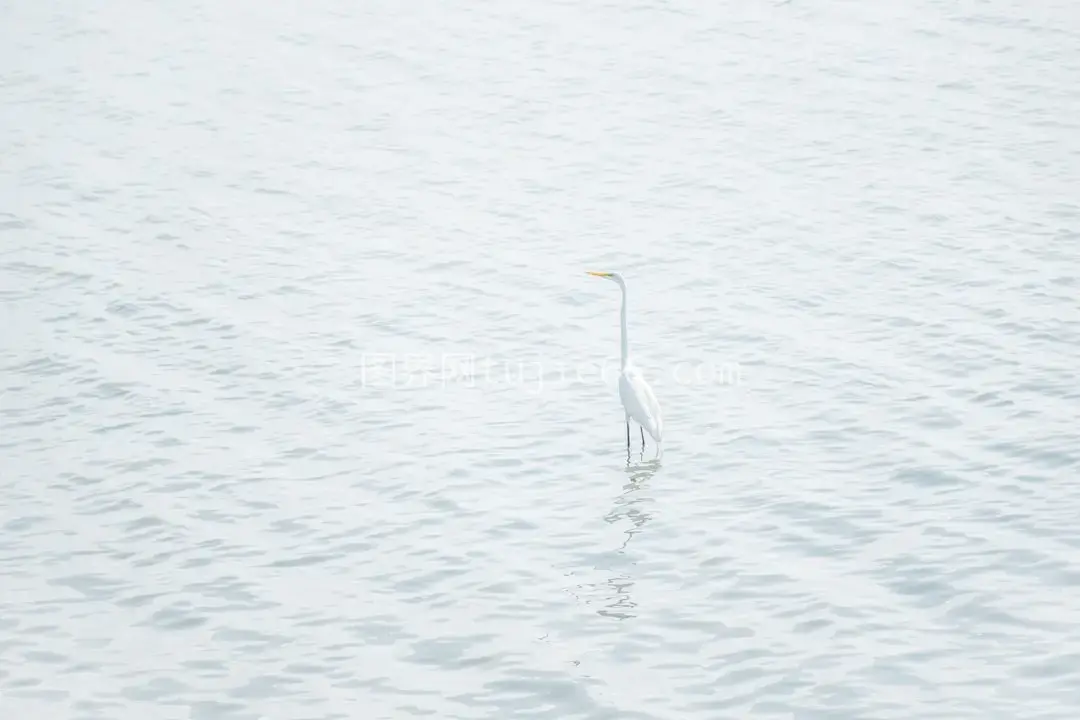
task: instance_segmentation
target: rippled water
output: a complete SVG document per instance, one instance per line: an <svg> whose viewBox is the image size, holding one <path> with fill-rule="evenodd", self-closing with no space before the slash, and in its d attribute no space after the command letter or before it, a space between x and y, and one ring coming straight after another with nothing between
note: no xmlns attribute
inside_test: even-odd
<svg viewBox="0 0 1080 720"><path fill-rule="evenodd" d="M1080 10L1067 0L957 2L479 3L34 2L0 2L0 283L4 323L0 345L0 716L66 718L725 718L1075 718L1080 710L1080 491L1077 486L1080 235ZM665 456L627 455L612 371L618 352L618 289L583 272L620 269L631 283L631 346L667 410Z"/></svg>

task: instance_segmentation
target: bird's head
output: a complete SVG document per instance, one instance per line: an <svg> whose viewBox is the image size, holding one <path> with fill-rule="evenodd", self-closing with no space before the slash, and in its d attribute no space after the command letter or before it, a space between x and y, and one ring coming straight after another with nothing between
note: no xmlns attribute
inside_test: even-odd
<svg viewBox="0 0 1080 720"><path fill-rule="evenodd" d="M622 287L625 287L624 277L618 272L603 272L587 271L587 274L594 276L612 280Z"/></svg>

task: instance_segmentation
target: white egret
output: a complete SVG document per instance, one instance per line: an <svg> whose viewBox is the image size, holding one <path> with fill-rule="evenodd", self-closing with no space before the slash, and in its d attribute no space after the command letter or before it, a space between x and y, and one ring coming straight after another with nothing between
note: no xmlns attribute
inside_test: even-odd
<svg viewBox="0 0 1080 720"><path fill-rule="evenodd" d="M621 318L621 364L619 382L619 394L625 413L627 432L627 448L630 453L630 421L631 417L641 428L642 446L643 452L645 447L644 433L647 432L657 444L657 457L661 453L662 447L663 420L660 406L651 388L640 372L630 361L628 346L627 321L627 288L623 276L617 272L599 272L587 271L587 274L611 280L618 284L622 291Z"/></svg>

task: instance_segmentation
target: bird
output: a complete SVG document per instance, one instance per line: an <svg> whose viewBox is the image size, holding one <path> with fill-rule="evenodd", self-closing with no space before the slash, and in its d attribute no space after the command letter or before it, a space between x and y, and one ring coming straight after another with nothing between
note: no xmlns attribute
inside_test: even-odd
<svg viewBox="0 0 1080 720"><path fill-rule="evenodd" d="M618 385L621 402L624 408L627 432L627 451L630 455L630 423L631 417L641 428L642 449L643 453L645 448L645 431L649 434L657 445L657 458L662 451L663 419L661 408L654 392L639 370L631 362L628 345L627 318L627 287L624 277L618 272L607 272L585 271L590 275L610 280L618 284L622 291L621 316L621 359L619 381Z"/></svg>

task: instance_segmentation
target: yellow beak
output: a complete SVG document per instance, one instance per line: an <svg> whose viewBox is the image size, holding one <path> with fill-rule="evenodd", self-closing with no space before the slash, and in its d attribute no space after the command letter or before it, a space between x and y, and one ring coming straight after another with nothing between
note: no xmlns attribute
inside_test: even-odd
<svg viewBox="0 0 1080 720"><path fill-rule="evenodd" d="M587 271L587 275L588 274L599 277L608 277L613 274L609 272L601 272Z"/></svg>

